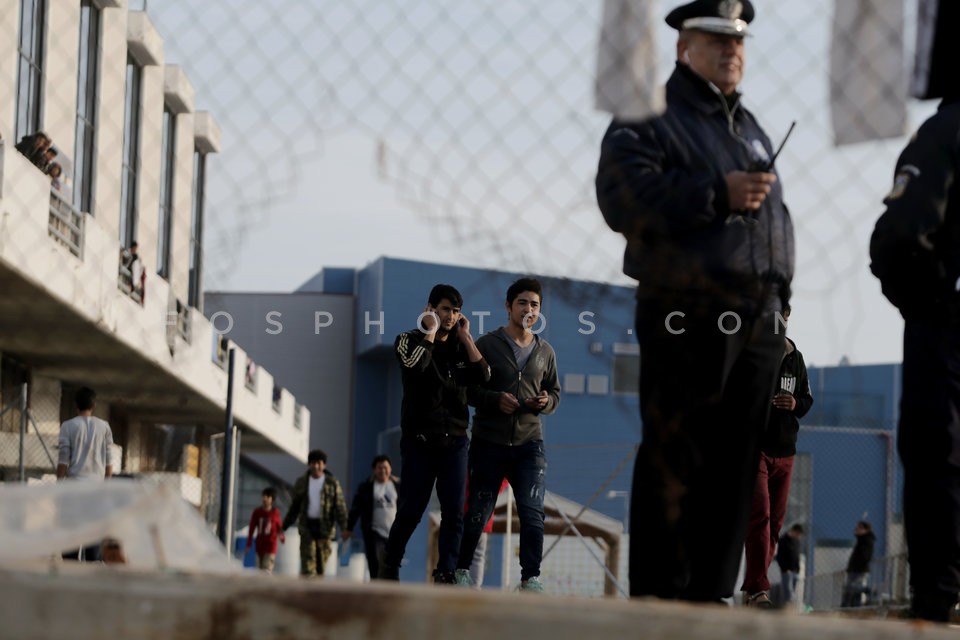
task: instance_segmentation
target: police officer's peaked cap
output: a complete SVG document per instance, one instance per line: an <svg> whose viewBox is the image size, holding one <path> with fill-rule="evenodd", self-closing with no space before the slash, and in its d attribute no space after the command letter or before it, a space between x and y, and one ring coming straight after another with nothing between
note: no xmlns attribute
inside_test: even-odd
<svg viewBox="0 0 960 640"><path fill-rule="evenodd" d="M666 16L666 23L677 30L692 29L736 36L748 36L748 25L754 18L754 8L750 0L695 0L674 9Z"/></svg>

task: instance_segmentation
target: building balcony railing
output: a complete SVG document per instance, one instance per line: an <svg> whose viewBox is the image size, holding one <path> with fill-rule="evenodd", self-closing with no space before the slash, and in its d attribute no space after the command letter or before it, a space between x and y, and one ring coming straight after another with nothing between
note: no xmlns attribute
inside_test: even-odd
<svg viewBox="0 0 960 640"><path fill-rule="evenodd" d="M51 187L49 223L48 227L49 235L61 244L68 248L73 255L83 260L84 232L84 214L73 206L59 190Z"/></svg>
<svg viewBox="0 0 960 640"><path fill-rule="evenodd" d="M229 339L223 335L218 333L213 333L213 346L211 360L221 368L226 370L229 356Z"/></svg>
<svg viewBox="0 0 960 640"><path fill-rule="evenodd" d="M191 312L189 307L177 298L176 303L177 320L176 325L178 334L186 343L190 344L192 339L190 316Z"/></svg>
<svg viewBox="0 0 960 640"><path fill-rule="evenodd" d="M303 418L302 420L303 405L296 402L294 410L294 428L298 430L302 430L302 426Z"/></svg>
<svg viewBox="0 0 960 640"><path fill-rule="evenodd" d="M247 359L244 376L245 387L255 393L257 388L257 379L258 367L252 358L248 357Z"/></svg>
<svg viewBox="0 0 960 640"><path fill-rule="evenodd" d="M282 387L274 382L272 393L272 407L275 412L279 414L281 411Z"/></svg>

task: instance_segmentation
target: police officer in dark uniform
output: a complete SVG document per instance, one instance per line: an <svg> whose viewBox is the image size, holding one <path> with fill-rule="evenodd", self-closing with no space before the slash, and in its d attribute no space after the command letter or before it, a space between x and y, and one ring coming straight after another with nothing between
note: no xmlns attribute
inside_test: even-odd
<svg viewBox="0 0 960 640"><path fill-rule="evenodd" d="M759 441L765 427L784 343L781 311L788 302L794 265L794 231L771 160L774 150L754 116L741 105L738 89L745 65L744 39L755 10L748 0L696 0L672 10L665 21L679 31L676 67L666 86L667 112L642 122L613 121L603 139L596 185L599 206L609 226L627 238L624 272L638 281L636 327L641 356L640 395L643 436L634 471L631 511L630 579L631 595L712 602L732 596L744 542L759 455Z"/></svg>
<svg viewBox="0 0 960 640"><path fill-rule="evenodd" d="M880 281L884 295L898 308L904 319L901 411L898 429L898 449L904 468L904 518L915 617L947 622L960 594L960 295L957 288L960 277L960 84L955 69L956 44L950 61L945 55L939 62L944 70L938 95L944 98L937 112L923 124L897 161L893 188L884 201L886 209L877 222L870 243L871 270ZM954 41L960 11L955 1L942 2L937 39ZM952 20L944 19L952 11Z"/></svg>

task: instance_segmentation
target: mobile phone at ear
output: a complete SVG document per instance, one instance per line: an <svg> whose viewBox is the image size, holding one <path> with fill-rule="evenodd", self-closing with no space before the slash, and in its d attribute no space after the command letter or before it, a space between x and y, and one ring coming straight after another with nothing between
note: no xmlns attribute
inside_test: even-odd
<svg viewBox="0 0 960 640"><path fill-rule="evenodd" d="M466 322L466 319L462 317L458 320L458 326L461 327L465 326Z"/></svg>

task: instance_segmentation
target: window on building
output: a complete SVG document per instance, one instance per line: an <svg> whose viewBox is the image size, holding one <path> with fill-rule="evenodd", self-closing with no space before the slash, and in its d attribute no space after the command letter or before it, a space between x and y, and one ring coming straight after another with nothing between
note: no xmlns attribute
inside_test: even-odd
<svg viewBox="0 0 960 640"><path fill-rule="evenodd" d="M616 394L624 394L637 395L638 391L640 364L640 359L639 354L627 353L613 354L613 392Z"/></svg>
<svg viewBox="0 0 960 640"><path fill-rule="evenodd" d="M190 251L188 304L193 307L202 310L202 268L203 248L202 239L204 218L206 165L206 154L195 149L193 161L193 192L191 222Z"/></svg>
<svg viewBox="0 0 960 640"><path fill-rule="evenodd" d="M98 80L100 28L100 11L91 0L81 0L78 62L76 133L74 159L74 202L81 211L94 213L93 195L95 156L96 108L98 88Z"/></svg>
<svg viewBox="0 0 960 640"><path fill-rule="evenodd" d="M176 116L170 109L165 107L163 115L162 132L161 177L160 190L160 203L158 223L158 243L157 256L158 268L157 272L161 277L169 278L170 274L172 228L173 224L173 204L175 173L175 166Z"/></svg>
<svg viewBox="0 0 960 640"><path fill-rule="evenodd" d="M20 0L20 26L18 46L18 66L17 97L15 121L15 138L18 142L23 136L34 133L40 129L42 100L44 37L47 0Z"/></svg>
<svg viewBox="0 0 960 640"><path fill-rule="evenodd" d="M123 146L122 153L120 232L120 241L123 247L128 247L137 239L138 223L138 175L140 164L140 124L142 67L128 54L126 70Z"/></svg>

